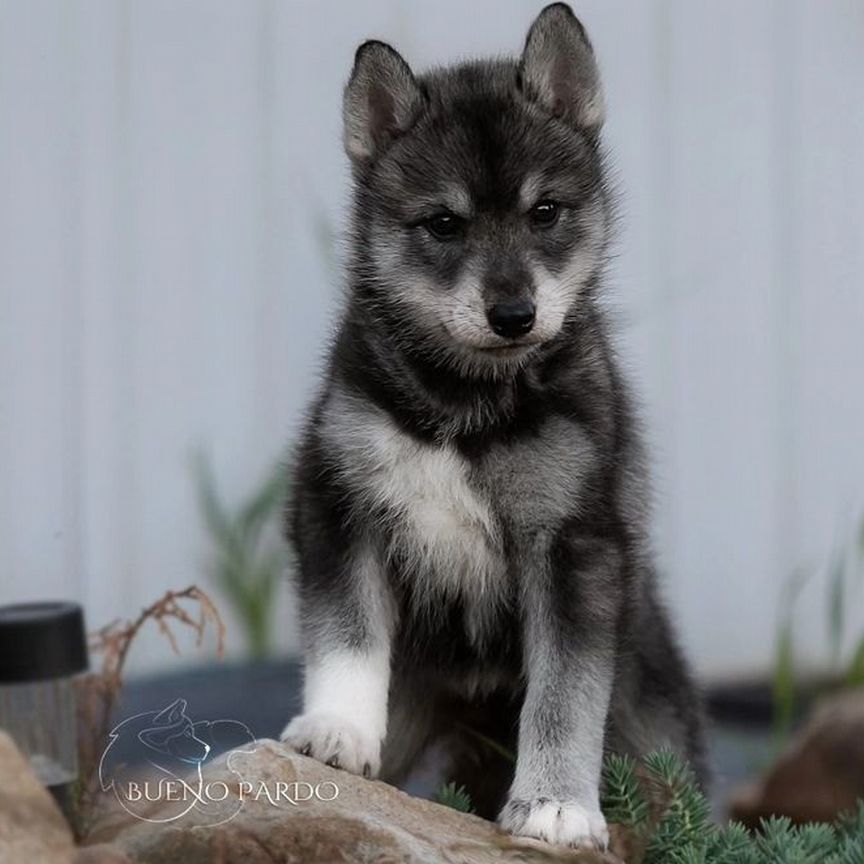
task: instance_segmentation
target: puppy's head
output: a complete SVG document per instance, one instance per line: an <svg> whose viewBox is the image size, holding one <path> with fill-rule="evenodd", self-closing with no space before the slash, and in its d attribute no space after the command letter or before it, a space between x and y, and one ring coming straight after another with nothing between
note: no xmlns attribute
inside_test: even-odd
<svg viewBox="0 0 864 864"><path fill-rule="evenodd" d="M378 41L361 45L344 98L344 145L352 162L357 192L353 227L357 273L365 301L375 305L395 338L447 361L469 374L501 374L520 367L539 347L554 340L600 266L609 224L598 141L604 111L596 62L584 29L566 5L557 3L543 10L530 28L520 60L467 63L416 77L396 50Z"/></svg>

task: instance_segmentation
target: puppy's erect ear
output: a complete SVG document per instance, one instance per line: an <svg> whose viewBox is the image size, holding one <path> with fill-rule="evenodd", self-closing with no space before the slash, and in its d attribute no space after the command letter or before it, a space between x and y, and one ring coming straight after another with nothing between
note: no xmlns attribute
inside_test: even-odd
<svg viewBox="0 0 864 864"><path fill-rule="evenodd" d="M346 152L353 161L362 162L372 159L383 151L395 137L411 128L424 105L424 97L407 63L391 46L377 41L367 41L358 48L353 71L344 93L343 104L344 139Z"/></svg>
<svg viewBox="0 0 864 864"><path fill-rule="evenodd" d="M522 58L522 81L526 95L538 102L555 115L569 120L578 126L590 130L598 130L603 123L605 113L598 69L591 44L582 25L565 3L555 3L543 9L530 28Z"/></svg>

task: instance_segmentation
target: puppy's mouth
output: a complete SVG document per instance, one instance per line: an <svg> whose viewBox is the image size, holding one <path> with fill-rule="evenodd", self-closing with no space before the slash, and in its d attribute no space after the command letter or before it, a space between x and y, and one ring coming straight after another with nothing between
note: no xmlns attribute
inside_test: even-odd
<svg viewBox="0 0 864 864"><path fill-rule="evenodd" d="M452 330L448 323L442 323L441 327L444 334L463 351L490 358L512 359L521 357L542 346L546 340L540 338L539 334L533 332L514 339L505 339L493 336L490 332L488 337L475 340L462 337Z"/></svg>
<svg viewBox="0 0 864 864"><path fill-rule="evenodd" d="M486 346L480 346L477 350L487 355L494 356L516 356L529 350L536 347L539 343L535 341L533 342L526 341L524 342L517 342L498 345Z"/></svg>

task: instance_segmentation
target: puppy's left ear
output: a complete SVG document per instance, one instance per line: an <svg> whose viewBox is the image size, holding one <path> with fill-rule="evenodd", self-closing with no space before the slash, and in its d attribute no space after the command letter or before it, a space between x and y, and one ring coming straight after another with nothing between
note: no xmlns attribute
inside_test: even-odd
<svg viewBox="0 0 864 864"><path fill-rule="evenodd" d="M373 40L365 42L358 48L351 77L344 91L343 104L344 141L347 154L356 163L363 163L375 158L399 135L410 129L423 109L425 100L409 66L397 51L385 43Z"/></svg>
<svg viewBox="0 0 864 864"><path fill-rule="evenodd" d="M521 67L523 88L527 96L539 103L554 115L570 121L581 128L591 131L598 131L604 121L605 111L598 69L593 50L584 28L568 6L563 3L555 3L543 9L530 28L523 53Z"/></svg>

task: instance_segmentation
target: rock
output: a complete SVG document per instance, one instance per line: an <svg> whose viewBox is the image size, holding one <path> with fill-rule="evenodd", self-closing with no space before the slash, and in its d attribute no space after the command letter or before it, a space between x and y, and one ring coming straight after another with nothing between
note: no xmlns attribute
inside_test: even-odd
<svg viewBox="0 0 864 864"><path fill-rule="evenodd" d="M73 864L132 864L128 856L114 846L107 844L98 844L77 849Z"/></svg>
<svg viewBox="0 0 864 864"><path fill-rule="evenodd" d="M384 783L366 780L298 755L278 742L265 740L220 756L205 768L200 779L194 775L186 781L197 791L198 800L190 796L194 806L178 805L178 789L163 787L161 799L147 805L138 793L124 797L124 805L135 813L131 816L117 804L103 806L93 825L89 841L110 842L139 864L205 864L216 860L222 864L361 864L485 864L513 862L571 862L575 864L613 864L619 860L612 855L554 847L542 843L511 838L490 822L408 795Z"/></svg>
<svg viewBox="0 0 864 864"><path fill-rule="evenodd" d="M25 862L29 864L133 864L119 848L105 844L99 844L80 849L75 848L71 829L58 804L36 775L29 761L19 750L9 735L0 729L0 864L11 862Z"/></svg>
<svg viewBox="0 0 864 864"><path fill-rule="evenodd" d="M796 822L831 821L841 812L855 808L857 799L864 798L864 688L856 688L828 698L818 705L811 718L793 739L764 779L737 792L730 804L731 816L750 826L756 826L761 818L773 815L786 815Z"/></svg>
<svg viewBox="0 0 864 864"><path fill-rule="evenodd" d="M0 862L26 862L30 864L52 864L71 861L74 851L72 833L56 802L34 773L29 761L19 750L9 735L0 729Z"/></svg>

